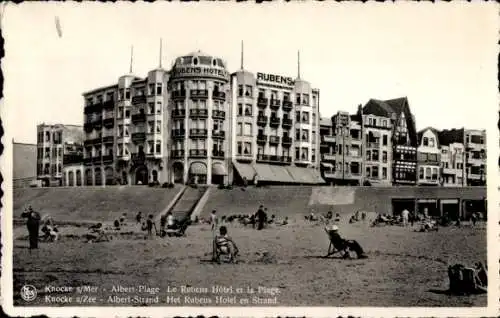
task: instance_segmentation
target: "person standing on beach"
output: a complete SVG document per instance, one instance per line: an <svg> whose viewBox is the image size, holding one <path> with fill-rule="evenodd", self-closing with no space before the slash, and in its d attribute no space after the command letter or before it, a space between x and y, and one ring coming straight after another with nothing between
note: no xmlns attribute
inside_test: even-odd
<svg viewBox="0 0 500 318"><path fill-rule="evenodd" d="M29 235L30 250L33 249L38 249L39 231L41 217L39 213L33 210L31 206L29 206L27 211L26 211L20 215L24 218L27 218L27 227Z"/></svg>
<svg viewBox="0 0 500 318"><path fill-rule="evenodd" d="M410 212L406 209L405 208L402 212L402 217L403 225L404 227L408 226L409 220L409 216Z"/></svg>

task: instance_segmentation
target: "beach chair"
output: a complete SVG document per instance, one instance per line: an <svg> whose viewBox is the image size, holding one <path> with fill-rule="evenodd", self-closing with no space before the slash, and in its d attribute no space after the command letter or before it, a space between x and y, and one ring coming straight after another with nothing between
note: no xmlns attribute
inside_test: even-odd
<svg viewBox="0 0 500 318"><path fill-rule="evenodd" d="M230 250L230 248L224 248L228 246L226 245L220 245L214 237L213 244L213 261L219 263L223 262L228 263L235 263L237 262L236 258L238 254L238 251L236 251L234 259L231 255ZM232 244L230 243L225 243L228 244Z"/></svg>
<svg viewBox="0 0 500 318"><path fill-rule="evenodd" d="M349 248L348 248L347 244L337 245L335 244L333 239L332 238L333 231L329 231L329 230L325 228L325 232L327 233L329 240L329 246L327 254L325 257L328 257L338 255L345 259L351 257L350 254Z"/></svg>

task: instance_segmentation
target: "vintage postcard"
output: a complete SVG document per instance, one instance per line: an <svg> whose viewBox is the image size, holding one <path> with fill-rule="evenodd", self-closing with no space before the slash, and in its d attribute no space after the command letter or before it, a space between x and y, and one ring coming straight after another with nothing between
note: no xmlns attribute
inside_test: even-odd
<svg viewBox="0 0 500 318"><path fill-rule="evenodd" d="M498 5L493 3L322 3L306 2L296 3L274 2L260 5L253 3L42 3L2 4L1 26L5 51L1 66L4 81L1 111L4 151L0 160L3 179L1 295L3 308L9 315L88 316L316 316L497 316L499 306L498 197L499 182Z"/></svg>

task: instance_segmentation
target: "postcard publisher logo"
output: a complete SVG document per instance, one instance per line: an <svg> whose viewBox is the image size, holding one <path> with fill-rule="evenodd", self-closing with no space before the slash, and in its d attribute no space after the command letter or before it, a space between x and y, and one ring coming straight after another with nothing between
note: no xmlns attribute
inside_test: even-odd
<svg viewBox="0 0 500 318"><path fill-rule="evenodd" d="M21 288L20 295L21 293L21 298L25 301L30 302L36 299L37 295L37 291L35 287L31 285L25 285Z"/></svg>

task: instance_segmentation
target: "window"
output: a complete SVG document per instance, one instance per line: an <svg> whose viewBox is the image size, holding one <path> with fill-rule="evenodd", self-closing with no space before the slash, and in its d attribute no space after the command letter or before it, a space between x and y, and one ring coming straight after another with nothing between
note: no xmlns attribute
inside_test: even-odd
<svg viewBox="0 0 500 318"><path fill-rule="evenodd" d="M317 98L314 94L312 97L313 105L313 107L316 107L317 105Z"/></svg>
<svg viewBox="0 0 500 318"><path fill-rule="evenodd" d="M302 148L302 152L301 157L302 160L308 160L308 148Z"/></svg>
<svg viewBox="0 0 500 318"><path fill-rule="evenodd" d="M251 85L245 85L245 97L252 97L253 95L253 89Z"/></svg>
<svg viewBox="0 0 500 318"><path fill-rule="evenodd" d="M250 104L246 104L245 107L245 116L252 116L252 105Z"/></svg>
<svg viewBox="0 0 500 318"><path fill-rule="evenodd" d="M383 151L382 154L382 159L383 163L387 163L388 158L388 154L387 151Z"/></svg>
<svg viewBox="0 0 500 318"><path fill-rule="evenodd" d="M373 166L372 168L372 172L371 177L374 178L379 178L379 173L378 166Z"/></svg>
<svg viewBox="0 0 500 318"><path fill-rule="evenodd" d="M148 114L154 114L154 103L148 103Z"/></svg>
<svg viewBox="0 0 500 318"><path fill-rule="evenodd" d="M352 162L350 165L352 175L353 174L358 175L360 172L360 166L358 162Z"/></svg>
<svg viewBox="0 0 500 318"><path fill-rule="evenodd" d="M265 98L266 96L265 95L265 91L263 89L259 89L259 96L257 97L261 98Z"/></svg>
<svg viewBox="0 0 500 318"><path fill-rule="evenodd" d="M157 114L161 114L162 108L162 103L159 101L157 101L156 106L156 112Z"/></svg>
<svg viewBox="0 0 500 318"><path fill-rule="evenodd" d="M424 168L422 167L420 167L419 172L419 179L422 179L423 181L424 177Z"/></svg>
<svg viewBox="0 0 500 318"><path fill-rule="evenodd" d="M315 126L316 126L316 113L312 113L312 125Z"/></svg>
<svg viewBox="0 0 500 318"><path fill-rule="evenodd" d="M313 163L316 159L316 153L315 149L312 149L311 154L311 161L313 161Z"/></svg>
<svg viewBox="0 0 500 318"><path fill-rule="evenodd" d="M438 170L437 168L433 168L432 171L432 180L437 181L438 179Z"/></svg>
<svg viewBox="0 0 500 318"><path fill-rule="evenodd" d="M299 93L297 93L296 96L296 104L299 105L300 105L301 101L301 97Z"/></svg>
<svg viewBox="0 0 500 318"><path fill-rule="evenodd" d="M251 155L252 153L252 144L250 142L246 142L244 143L243 154L246 155Z"/></svg>
<svg viewBox="0 0 500 318"><path fill-rule="evenodd" d="M425 178L426 180L430 180L431 178L431 169L432 168L429 167L425 168Z"/></svg>
<svg viewBox="0 0 500 318"><path fill-rule="evenodd" d="M300 139L300 129L296 129L295 131L296 135L295 133L295 138L298 142Z"/></svg>
<svg viewBox="0 0 500 318"><path fill-rule="evenodd" d="M382 169L382 179L387 179L387 169L388 168L384 167Z"/></svg>
<svg viewBox="0 0 500 318"><path fill-rule="evenodd" d="M388 143L388 136L384 134L382 138L383 144L385 147Z"/></svg>
<svg viewBox="0 0 500 318"><path fill-rule="evenodd" d="M366 176L370 177L371 175L371 167L366 167Z"/></svg>
<svg viewBox="0 0 500 318"><path fill-rule="evenodd" d="M271 93L271 100L275 100L278 99L278 92L276 90L272 90Z"/></svg>
<svg viewBox="0 0 500 318"><path fill-rule="evenodd" d="M310 124L309 123L309 113L307 112L302 112L302 123Z"/></svg>
<svg viewBox="0 0 500 318"><path fill-rule="evenodd" d="M154 121L149 121L148 124L149 129L149 133L154 133Z"/></svg>
<svg viewBox="0 0 500 318"><path fill-rule="evenodd" d="M289 101L290 99L290 93L286 92L285 93L284 91L283 96L284 101Z"/></svg>
<svg viewBox="0 0 500 318"><path fill-rule="evenodd" d="M240 155L242 154L242 142L237 142L237 154Z"/></svg>
<svg viewBox="0 0 500 318"><path fill-rule="evenodd" d="M368 150L366 152L366 160L370 161L371 159L371 152L372 151Z"/></svg>
<svg viewBox="0 0 500 318"><path fill-rule="evenodd" d="M242 136L243 134L243 124L241 123L237 123L237 136Z"/></svg>
<svg viewBox="0 0 500 318"><path fill-rule="evenodd" d="M243 114L243 106L240 102L238 105L238 116L242 116Z"/></svg>
<svg viewBox="0 0 500 318"><path fill-rule="evenodd" d="M434 147L435 145L435 143L434 138L429 138L429 147Z"/></svg>
<svg viewBox="0 0 500 318"><path fill-rule="evenodd" d="M315 142L316 144L316 131L312 131L312 136L311 137L313 145Z"/></svg>
<svg viewBox="0 0 500 318"><path fill-rule="evenodd" d="M238 97L242 97L243 95L243 85L239 84L241 85L238 85Z"/></svg>
<svg viewBox="0 0 500 318"><path fill-rule="evenodd" d="M125 99L128 100L129 100L131 96L130 91L130 90L131 89L127 88L125 90Z"/></svg>
<svg viewBox="0 0 500 318"><path fill-rule="evenodd" d="M309 95L307 94L303 94L303 98L302 103L304 105L309 105Z"/></svg>
<svg viewBox="0 0 500 318"><path fill-rule="evenodd" d="M130 118L130 111L131 110L127 109L125 111L125 118L128 119Z"/></svg>
<svg viewBox="0 0 500 318"><path fill-rule="evenodd" d="M247 136L252 136L252 124L250 123L245 123L244 128L244 135Z"/></svg>
<svg viewBox="0 0 500 318"><path fill-rule="evenodd" d="M159 134L161 133L161 121L156 121L156 133Z"/></svg>
<svg viewBox="0 0 500 318"><path fill-rule="evenodd" d="M156 141L156 153L159 154L161 153L161 141Z"/></svg>
<svg viewBox="0 0 500 318"><path fill-rule="evenodd" d="M300 159L300 148L296 147L298 148L295 148L295 159L298 160Z"/></svg>
<svg viewBox="0 0 500 318"><path fill-rule="evenodd" d="M300 123L300 111L296 111L296 122L299 123Z"/></svg>
<svg viewBox="0 0 500 318"><path fill-rule="evenodd" d="M372 161L379 161L379 154L378 150L373 150L372 153Z"/></svg>
<svg viewBox="0 0 500 318"><path fill-rule="evenodd" d="M308 142L309 140L309 130L305 129L303 129L302 132L302 141Z"/></svg>

